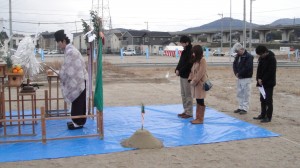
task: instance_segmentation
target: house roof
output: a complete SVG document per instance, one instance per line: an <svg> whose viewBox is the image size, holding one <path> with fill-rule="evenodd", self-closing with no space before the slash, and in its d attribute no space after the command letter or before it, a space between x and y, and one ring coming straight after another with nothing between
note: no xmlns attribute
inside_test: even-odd
<svg viewBox="0 0 300 168"><path fill-rule="evenodd" d="M3 31L4 32L0 32L1 37L4 37L4 39L8 39L8 37L7 33Z"/></svg>
<svg viewBox="0 0 300 168"><path fill-rule="evenodd" d="M122 36L122 33L113 33L119 38L123 37Z"/></svg>
<svg viewBox="0 0 300 168"><path fill-rule="evenodd" d="M43 38L54 38L54 32L50 32L46 31L47 32L43 32L39 35L43 36Z"/></svg>
<svg viewBox="0 0 300 168"><path fill-rule="evenodd" d="M128 30L127 32L133 36L136 37L141 37L147 35L150 37L172 37L170 33L168 32L162 32L154 31L140 30L142 31L136 30Z"/></svg>
<svg viewBox="0 0 300 168"><path fill-rule="evenodd" d="M126 31L131 35L135 37L141 37L143 36L148 32L146 31L132 30L131 30Z"/></svg>
<svg viewBox="0 0 300 168"><path fill-rule="evenodd" d="M153 37L172 37L170 33L168 32L164 32L152 31L147 33L150 35L148 36Z"/></svg>
<svg viewBox="0 0 300 168"><path fill-rule="evenodd" d="M13 34L13 37L26 37L22 34Z"/></svg>
<svg viewBox="0 0 300 168"><path fill-rule="evenodd" d="M73 38L81 35L85 33L81 32L78 32L76 33L71 33L73 34Z"/></svg>

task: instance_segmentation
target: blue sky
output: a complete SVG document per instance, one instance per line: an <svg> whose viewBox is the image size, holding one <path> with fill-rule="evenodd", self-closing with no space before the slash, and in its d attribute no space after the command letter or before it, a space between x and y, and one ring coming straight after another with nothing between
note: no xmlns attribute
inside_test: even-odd
<svg viewBox="0 0 300 168"><path fill-rule="evenodd" d="M96 10L100 9L100 16L102 16L102 1L103 3L103 16L107 29L109 24L108 20L111 18L112 28L120 28L135 29L139 30L147 28L152 31L180 31L187 28L200 26L207 23L214 21L221 18L219 14L223 14L223 17L230 17L230 0L210 0L206 1L196 0L148 0L128 0L124 1L120 0L61 0L12 0L13 33L32 34L36 32L50 31L55 31L59 29L64 29L69 33L78 32L82 30L80 19L89 19L89 12L91 9ZM280 18L300 18L300 5L297 0L274 1L266 0L254 0L252 4L252 22L258 24L268 24ZM244 0L231 0L231 13L233 18L243 20L243 4ZM0 17L5 21L1 22L9 34L8 14L9 8L9 0L0 0ZM250 22L250 0L246 0L246 20Z"/></svg>

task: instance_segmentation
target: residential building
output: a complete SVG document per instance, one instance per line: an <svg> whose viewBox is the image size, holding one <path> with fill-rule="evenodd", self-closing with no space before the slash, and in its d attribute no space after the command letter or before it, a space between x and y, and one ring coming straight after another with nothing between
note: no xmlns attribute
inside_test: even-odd
<svg viewBox="0 0 300 168"><path fill-rule="evenodd" d="M7 36L6 32L2 31L1 33L0 31L0 55L2 55L6 52L8 51L8 34Z"/></svg>
<svg viewBox="0 0 300 168"><path fill-rule="evenodd" d="M122 33L120 32L116 32L114 33L109 33L111 34L107 33L106 35L105 44L103 48L104 49L104 53L111 54L111 53L115 54L119 54L120 52L121 47Z"/></svg>
<svg viewBox="0 0 300 168"><path fill-rule="evenodd" d="M137 54L145 54L147 50L150 54L154 55L158 55L159 54L163 51L163 47L167 45L171 42L172 37L170 33L166 32L147 31L143 30L140 31L136 30L129 30L124 33L122 37L121 48L126 49L133 49L135 50Z"/></svg>
<svg viewBox="0 0 300 168"><path fill-rule="evenodd" d="M12 39L12 47L13 49L17 49L20 42L25 36L21 34L13 34ZM1 32L1 35L5 36L4 37L4 42L0 45L2 45L1 50L1 51L6 52L8 52L8 50L10 47L10 43L9 39L10 40L5 32Z"/></svg>
<svg viewBox="0 0 300 168"><path fill-rule="evenodd" d="M55 40L54 33L56 32L50 32L46 31L46 32L41 33L39 37L39 40L37 40L37 44L36 47L39 48L51 50L58 50L56 41Z"/></svg>
<svg viewBox="0 0 300 168"><path fill-rule="evenodd" d="M86 54L87 52L87 50L88 46L87 48L88 43L86 39L86 35L85 37L83 32L79 32L77 33L73 33L73 43L74 47L76 47L82 54Z"/></svg>

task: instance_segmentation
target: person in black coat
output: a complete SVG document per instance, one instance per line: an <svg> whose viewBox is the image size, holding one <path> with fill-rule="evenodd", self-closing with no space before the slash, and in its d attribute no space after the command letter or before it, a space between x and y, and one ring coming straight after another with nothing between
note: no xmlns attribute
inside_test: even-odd
<svg viewBox="0 0 300 168"><path fill-rule="evenodd" d="M260 122L270 122L272 118L273 110L273 90L276 84L276 72L277 62L275 56L275 54L264 46L260 45L261 46L257 46L256 51L257 55L259 55L257 71L256 78L258 88L259 87L263 87L266 93L265 97L261 94L260 93L261 109L261 114L253 119L257 119L262 121Z"/></svg>
<svg viewBox="0 0 300 168"><path fill-rule="evenodd" d="M178 117L185 118L191 118L193 115L193 101L191 93L191 88L188 79L191 69L193 65L192 60L192 48L191 41L189 37L184 35L180 38L180 42L184 49L181 54L178 64L175 70L175 74L180 77L181 96L184 110L182 113L178 114Z"/></svg>

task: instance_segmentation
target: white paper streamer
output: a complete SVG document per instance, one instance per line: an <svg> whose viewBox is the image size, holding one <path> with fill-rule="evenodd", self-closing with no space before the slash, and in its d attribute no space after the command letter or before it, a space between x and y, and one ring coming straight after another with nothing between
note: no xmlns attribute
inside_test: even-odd
<svg viewBox="0 0 300 168"><path fill-rule="evenodd" d="M32 78L36 76L42 69L41 65L40 64L37 60L35 56L34 50L35 48L34 43L32 38L28 36L26 36L21 40L15 53L12 57L13 63L21 65L24 70L24 75L25 73L26 77Z"/></svg>

